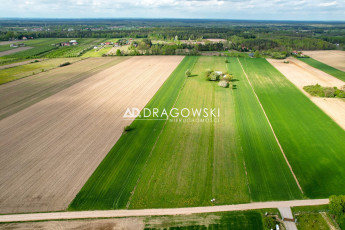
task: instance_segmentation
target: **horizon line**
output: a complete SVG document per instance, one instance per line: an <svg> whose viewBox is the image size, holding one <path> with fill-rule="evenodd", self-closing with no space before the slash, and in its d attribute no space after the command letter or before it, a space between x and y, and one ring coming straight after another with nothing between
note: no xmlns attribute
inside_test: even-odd
<svg viewBox="0 0 345 230"><path fill-rule="evenodd" d="M332 22L345 23L345 19L344 21L338 20L301 20L279 19L232 19L228 18L224 19L218 18L170 18L163 18L133 17L117 17L119 18L113 17L82 17L78 18L78 17L73 18L69 17L0 17L0 20L28 20L32 19L39 20L96 20L121 20L125 19L138 20L194 20L227 21L246 21L251 22L249 21L264 22L268 21L279 22Z"/></svg>

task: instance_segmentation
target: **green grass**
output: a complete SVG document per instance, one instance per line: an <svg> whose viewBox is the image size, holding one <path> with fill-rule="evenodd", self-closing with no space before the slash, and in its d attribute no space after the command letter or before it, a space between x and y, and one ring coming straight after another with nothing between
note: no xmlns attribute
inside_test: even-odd
<svg viewBox="0 0 345 230"><path fill-rule="evenodd" d="M244 74L237 58L228 58L228 62L229 73L233 74L238 81L235 82L237 89L233 90L236 107L237 126L240 138L239 141L241 143L243 154L244 154L252 200L254 201L277 200L298 199L302 198L301 194L280 150L262 110Z"/></svg>
<svg viewBox="0 0 345 230"><path fill-rule="evenodd" d="M262 214L258 211L239 211L237 212L230 212L214 213L204 214L184 215L161 217L150 217L145 226L146 230L162 229L177 230L194 230L199 229L201 230L212 229L251 230L257 230L264 229L262 219Z"/></svg>
<svg viewBox="0 0 345 230"><path fill-rule="evenodd" d="M302 213L304 214L300 214L297 216L296 217L298 221L297 226L299 230L311 230L309 229L318 230L328 230L330 229L327 223L320 213Z"/></svg>
<svg viewBox="0 0 345 230"><path fill-rule="evenodd" d="M110 45L107 46L105 46L98 49L92 49L86 52L81 56L83 57L102 57L103 54L106 54L114 47Z"/></svg>
<svg viewBox="0 0 345 230"><path fill-rule="evenodd" d="M219 108L222 116L218 122L168 122L160 136L149 160L131 201L130 208L161 207L184 207L189 206L212 205L211 199L215 198L217 204L240 203L250 202L248 188L245 182L246 178L241 150L241 146L237 142L236 123L234 103L230 88L220 88L216 82L206 81L202 73L208 68L220 71L226 71L225 58L213 57L200 57L194 67L190 67L193 77L189 77L174 107L180 110L184 108Z"/></svg>
<svg viewBox="0 0 345 230"><path fill-rule="evenodd" d="M308 64L313 67L318 69L331 75L345 82L345 72L337 69L328 65L318 61L312 58L297 58L300 60Z"/></svg>
<svg viewBox="0 0 345 230"><path fill-rule="evenodd" d="M303 206L291 207L291 209L294 214L303 213L311 213L328 212L329 210L329 205L328 204L326 205L307 206Z"/></svg>
<svg viewBox="0 0 345 230"><path fill-rule="evenodd" d="M69 210L102 209L112 209L125 208L128 200L140 174L147 158L158 136L164 125L164 121L159 121L153 120L149 121L145 120L136 120L130 125L135 129L122 136L95 171L69 206ZM186 79L184 75L185 71L197 61L197 57L185 58L175 70L148 104L146 108L166 108L168 109L172 107Z"/></svg>
<svg viewBox="0 0 345 230"><path fill-rule="evenodd" d="M56 68L61 64L66 62L70 62L72 63L77 61L81 59L80 58L76 58L68 59L64 58L66 59L48 59L43 61L30 63L28 64L18 66L0 70L0 84L2 84L19 79L25 77L35 74L37 74L51 69Z"/></svg>
<svg viewBox="0 0 345 230"><path fill-rule="evenodd" d="M8 50L15 49L12 47L9 46L11 45L0 45L0 52L6 51Z"/></svg>
<svg viewBox="0 0 345 230"><path fill-rule="evenodd" d="M328 197L333 194L343 194L345 189L345 159L344 155L345 143L345 131L341 128L298 89L279 72L264 59L240 59L268 116L285 153L307 197L312 198L323 198Z"/></svg>

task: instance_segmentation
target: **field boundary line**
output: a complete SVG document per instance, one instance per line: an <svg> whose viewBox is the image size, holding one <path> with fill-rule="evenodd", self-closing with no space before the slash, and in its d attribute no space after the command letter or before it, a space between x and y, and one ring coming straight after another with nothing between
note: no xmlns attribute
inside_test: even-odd
<svg viewBox="0 0 345 230"><path fill-rule="evenodd" d="M301 187L297 178L289 162L281 145L278 139L267 115L255 91L253 86L252 86L251 82L248 77L248 76L243 67L241 62L240 62L239 58L237 58L238 62L239 62L244 74L245 74L247 80L250 85L253 92L258 101L261 108L265 116L268 123L275 138L278 145L285 160L296 182L302 194L304 194L302 187Z"/></svg>
<svg viewBox="0 0 345 230"><path fill-rule="evenodd" d="M8 214L0 215L0 223L36 221L62 220L85 219L107 218L126 217L149 216L181 215L186 215L198 213L226 212L233 211L253 210L257 209L274 208L285 207L308 206L321 205L329 203L329 199L311 199L307 200L298 200L280 201L258 202L241 204L213 206L195 207L176 208L156 209L144 209L122 210L107 210L85 211L61 212L34 213L20 214Z"/></svg>
<svg viewBox="0 0 345 230"><path fill-rule="evenodd" d="M145 169L147 165L148 161L151 156L162 133L169 119L166 119L163 126L161 131L158 136L152 148L146 161L145 162L144 166L140 175L132 192L131 191L131 195L126 205L126 209L128 209L130 205L132 198L141 179L142 177L142 173ZM183 84L176 98L172 107L173 109L177 101L178 100L181 93L184 88L187 81L187 80L186 76Z"/></svg>

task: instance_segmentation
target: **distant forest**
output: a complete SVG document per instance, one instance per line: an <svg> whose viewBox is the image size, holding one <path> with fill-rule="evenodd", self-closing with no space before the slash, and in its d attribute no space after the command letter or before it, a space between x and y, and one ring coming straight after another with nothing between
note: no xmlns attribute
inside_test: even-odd
<svg viewBox="0 0 345 230"><path fill-rule="evenodd" d="M21 39L22 37L43 38L143 38L153 40L166 41L187 40L200 41L203 39L214 38L225 39L229 42L227 46L209 46L206 48L199 45L198 49L206 49L210 51L216 51L230 49L241 51L265 51L289 53L293 50L313 50L336 49L344 49L345 45L345 22L309 22L277 21L259 21L225 20L159 19L0 19L0 40L7 41L5 40Z"/></svg>

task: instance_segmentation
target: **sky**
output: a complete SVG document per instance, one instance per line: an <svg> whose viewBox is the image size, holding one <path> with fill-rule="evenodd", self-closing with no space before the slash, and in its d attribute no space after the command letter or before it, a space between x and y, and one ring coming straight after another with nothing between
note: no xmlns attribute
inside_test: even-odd
<svg viewBox="0 0 345 230"><path fill-rule="evenodd" d="M182 18L225 19L269 20L308 20L345 21L345 0L140 0L67 0L0 0L0 18L14 17L27 18Z"/></svg>

